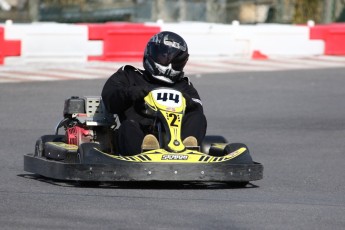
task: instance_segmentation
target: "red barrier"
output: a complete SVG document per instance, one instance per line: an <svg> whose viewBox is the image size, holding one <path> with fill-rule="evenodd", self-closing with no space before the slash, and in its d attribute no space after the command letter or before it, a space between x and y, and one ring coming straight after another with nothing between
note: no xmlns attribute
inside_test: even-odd
<svg viewBox="0 0 345 230"><path fill-rule="evenodd" d="M7 56L20 56L21 52L21 42L18 40L5 40L4 37L4 28L2 27L0 27L0 64L4 64L4 58Z"/></svg>
<svg viewBox="0 0 345 230"><path fill-rule="evenodd" d="M141 61L143 57L143 53L147 43L150 38L156 33L160 32L160 27L156 26L148 26L144 24L124 23L107 23L103 24L87 24L89 31L89 40L103 40L103 55L99 56L89 56L88 60L116 61Z"/></svg>
<svg viewBox="0 0 345 230"><path fill-rule="evenodd" d="M325 41L325 54L328 55L345 55L345 23L335 23L337 24L319 25L315 26L310 29L310 38L313 39L320 39Z"/></svg>

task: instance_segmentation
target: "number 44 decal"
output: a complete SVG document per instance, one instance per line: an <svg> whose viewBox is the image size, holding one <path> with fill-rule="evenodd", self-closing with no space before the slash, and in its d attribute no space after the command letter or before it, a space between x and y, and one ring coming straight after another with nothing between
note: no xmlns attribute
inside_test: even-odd
<svg viewBox="0 0 345 230"><path fill-rule="evenodd" d="M176 103L178 103L180 99L180 96L178 94L170 93L158 93L157 96L157 100L161 100L165 102L166 101L168 100L173 101Z"/></svg>

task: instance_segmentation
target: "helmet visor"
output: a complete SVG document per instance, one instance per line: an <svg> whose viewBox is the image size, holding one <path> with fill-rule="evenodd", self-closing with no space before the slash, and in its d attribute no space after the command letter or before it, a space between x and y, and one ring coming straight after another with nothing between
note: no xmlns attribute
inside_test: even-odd
<svg viewBox="0 0 345 230"><path fill-rule="evenodd" d="M160 65L167 66L171 63L172 63L173 59L180 53L180 50L175 48L171 48L171 47L160 44L158 45L154 45L150 47L150 55L156 63L159 63Z"/></svg>

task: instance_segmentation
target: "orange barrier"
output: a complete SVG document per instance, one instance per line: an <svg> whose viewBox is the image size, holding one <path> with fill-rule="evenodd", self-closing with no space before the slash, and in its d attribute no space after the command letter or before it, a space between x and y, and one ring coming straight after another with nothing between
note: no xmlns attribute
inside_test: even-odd
<svg viewBox="0 0 345 230"><path fill-rule="evenodd" d="M310 28L310 38L313 39L320 39L325 41L325 55L345 55L345 23L336 23L332 24L322 25L317 25L313 27Z"/></svg>
<svg viewBox="0 0 345 230"><path fill-rule="evenodd" d="M87 24L89 33L89 40L103 40L103 54L100 56L88 56L88 60L117 61L141 61L143 57L143 53L147 43L150 38L161 30L159 26L149 26L144 24L134 23L107 23L103 24Z"/></svg>
<svg viewBox="0 0 345 230"><path fill-rule="evenodd" d="M20 56L21 52L21 42L18 40L5 40L4 37L4 28L2 27L0 27L0 64L4 64L4 58L8 56Z"/></svg>

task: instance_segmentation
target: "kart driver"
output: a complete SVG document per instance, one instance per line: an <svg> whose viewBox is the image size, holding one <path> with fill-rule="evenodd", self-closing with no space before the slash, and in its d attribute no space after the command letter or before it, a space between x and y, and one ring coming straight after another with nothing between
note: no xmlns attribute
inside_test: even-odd
<svg viewBox="0 0 345 230"><path fill-rule="evenodd" d="M147 117L141 113L144 103L143 98L153 89L159 87L169 87L181 91L186 99L186 109L182 124L181 137L185 146L196 146L202 142L206 132L207 122L203 110L202 104L198 93L188 78L184 76L183 68L185 67L189 57L187 44L182 37L175 33L164 31L153 36L149 41L144 52L143 64L144 70L128 65L123 66L107 80L102 91L102 98L106 108L110 112L119 116L121 124L118 130L117 142L118 150L121 155L132 155L139 154L143 148L148 147L154 149L159 147L158 139L152 135L154 122L154 118Z"/></svg>

